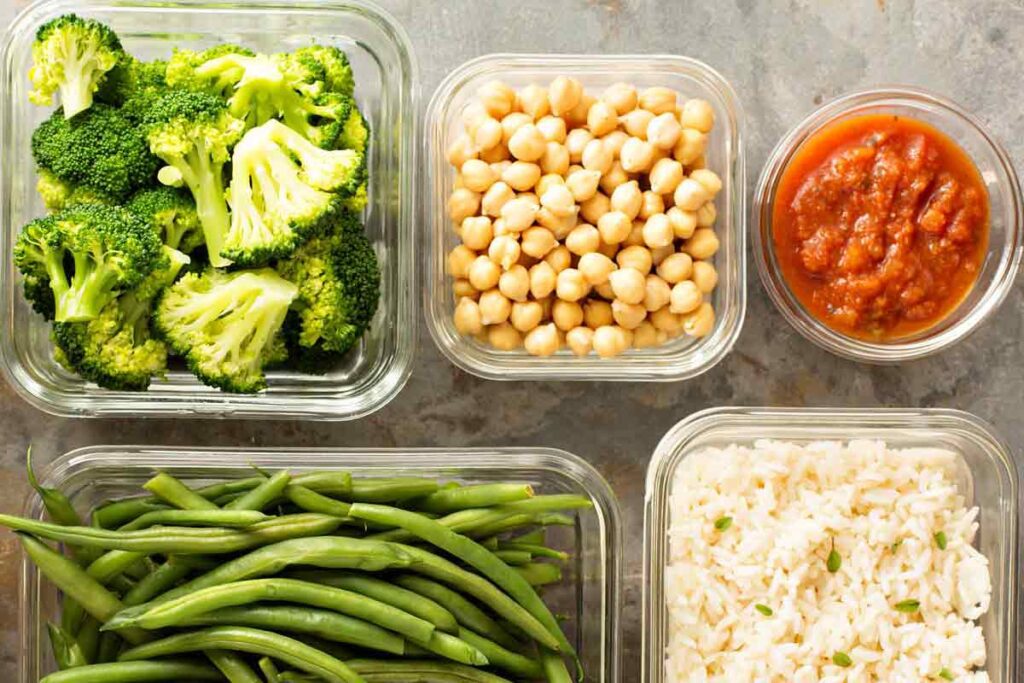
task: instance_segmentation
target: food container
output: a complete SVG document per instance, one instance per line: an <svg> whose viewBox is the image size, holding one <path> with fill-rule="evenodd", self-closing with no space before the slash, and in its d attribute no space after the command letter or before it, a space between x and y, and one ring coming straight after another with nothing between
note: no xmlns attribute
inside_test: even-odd
<svg viewBox="0 0 1024 683"><path fill-rule="evenodd" d="M407 35L391 16L361 0L321 3L314 0L241 0L227 4L213 0L168 3L157 0L50 0L31 5L11 24L0 45L4 95L0 111L0 205L2 212L0 289L0 369L17 392L38 408L61 416L156 416L313 419L334 420L360 418L385 404L401 390L410 372L415 332L413 237L417 78L415 61ZM37 194L30 145L31 132L51 111L28 103L31 48L37 26L51 18L72 11L104 21L118 33L128 51L141 58L167 58L173 47L204 48L227 40L268 52L294 49L315 41L340 46L349 55L357 80L356 98L372 129L369 198L364 220L381 262L383 279L379 312L364 340L329 375L313 376L284 371L269 371L269 390L259 395L230 395L202 385L183 368L171 371L165 381L155 380L148 392L136 393L103 390L66 371L54 360L48 324L33 312L22 296L20 280L12 261L12 246L23 224L45 212Z"/></svg>
<svg viewBox="0 0 1024 683"><path fill-rule="evenodd" d="M745 164L742 143L743 116L736 95L724 78L705 64L689 58L667 55L542 55L493 54L474 59L453 70L434 93L426 113L426 145L425 232L426 276L423 295L428 327L438 347L456 366L483 378L505 380L546 380L673 381L693 377L711 368L730 351L741 329L745 310ZM631 351L613 359L601 359L594 355L580 358L565 349L548 358L531 357L523 350L505 352L458 333L452 320L455 302L446 265L447 253L458 243L447 210L447 200L453 189L454 171L446 159L446 150L463 129L459 114L483 83L497 78L517 89L532 83L546 85L561 74L579 78L587 92L596 94L614 82L626 81L640 88L657 85L673 88L686 97L704 98L713 106L716 123L707 143L707 165L721 176L724 184L716 202L719 213L715 228L722 244L714 262L721 278L711 300L716 312L716 326L708 336L698 339L680 337L663 346Z"/></svg>
<svg viewBox="0 0 1024 683"><path fill-rule="evenodd" d="M580 654L590 682L618 683L620 648L619 619L620 591L621 525L616 497L600 474L580 458L560 450L517 448L487 449L183 449L134 446L95 446L66 453L39 474L42 486L60 488L82 515L106 499L139 494L141 485L159 469L195 486L227 478L251 476L253 466L271 469L288 467L291 471L343 470L358 476L419 476L474 483L513 481L533 484L540 493L575 493L591 497L594 509L579 511L574 527L551 528L551 542L573 556L564 569L566 580L545 593L555 613L568 616L567 635ZM28 558L23 561L20 601L20 683L34 683L54 669L45 627L46 621L59 619L58 590L43 580ZM32 493L22 514L33 519L43 517L42 501Z"/></svg>
<svg viewBox="0 0 1024 683"><path fill-rule="evenodd" d="M879 439L892 448L933 447L948 449L960 454L960 490L969 506L980 507L979 528L974 545L989 559L993 590L991 608L980 621L987 644L987 671L993 683L1017 682L1016 651L1018 564L1018 476L1009 447L986 423L968 413L943 409L863 409L729 408L704 410L679 422L661 440L648 467L646 487L645 511L643 681L653 683L664 682L664 652L668 637L668 617L663 586L664 571L668 556L669 498L677 468L687 456L707 448L731 444L750 445L762 437L801 443L822 440Z"/></svg>
<svg viewBox="0 0 1024 683"><path fill-rule="evenodd" d="M762 282L777 307L790 324L802 335L819 346L840 356L871 363L894 363L928 356L951 346L970 334L1000 306L1013 284L1022 257L1022 230L1024 226L1021 191L1015 170L1003 147L993 138L978 119L955 103L921 89L896 86L859 91L842 96L816 109L780 141L769 157L755 191L752 218L753 251ZM853 338L832 329L819 320L798 301L785 280L774 251L772 221L776 191L786 167L803 143L824 127L837 121L868 114L889 114L912 117L930 124L959 144L974 162L987 189L990 206L989 245L976 282L962 302L945 318L915 335L881 343Z"/></svg>

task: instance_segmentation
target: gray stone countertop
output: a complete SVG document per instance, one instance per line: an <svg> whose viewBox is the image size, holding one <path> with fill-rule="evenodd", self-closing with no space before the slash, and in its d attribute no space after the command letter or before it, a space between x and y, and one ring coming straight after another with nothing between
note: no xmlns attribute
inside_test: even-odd
<svg viewBox="0 0 1024 683"><path fill-rule="evenodd" d="M812 346L793 331L771 304L751 267L746 325L734 351L716 367L695 380L672 384L500 383L479 380L456 369L440 355L420 320L414 375L392 404L364 419L348 423L58 419L36 411L0 381L0 512L18 512L28 491L23 472L26 447L32 441L39 466L72 448L98 443L236 446L469 446L546 446L562 448L587 458L609 481L620 499L625 542L623 623L624 681L638 680L641 628L640 605L644 474L654 446L675 422L698 410L721 405L950 407L970 411L991 422L1014 447L1024 442L1022 340L1023 295L1017 287L995 317L969 339L936 357L895 367L872 367L842 360ZM1024 35L1024 4L1019 0L856 0L845 2L746 0L683 2L642 0L382 0L382 4L408 29L419 63L423 102L447 73L467 59L490 52L678 53L701 59L719 70L734 85L747 114L746 145L749 193L773 144L818 103L854 88L897 82L919 85L958 100L983 120L1016 160L1024 156L1024 110L1019 106ZM0 546L0 681L15 680L19 550L11 534L1 533ZM0 0L0 26L6 27L27 0Z"/></svg>

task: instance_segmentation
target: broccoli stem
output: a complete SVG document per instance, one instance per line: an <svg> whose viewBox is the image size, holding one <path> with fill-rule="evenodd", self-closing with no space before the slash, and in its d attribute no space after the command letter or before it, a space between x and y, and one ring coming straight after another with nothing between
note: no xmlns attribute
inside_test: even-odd
<svg viewBox="0 0 1024 683"><path fill-rule="evenodd" d="M89 47L80 55L75 43L67 45L68 57L65 67L66 80L60 85L61 95L61 101L65 118L70 119L79 113L91 107L93 101L94 85L93 75L98 67L95 60L96 52L95 48Z"/></svg>
<svg viewBox="0 0 1024 683"><path fill-rule="evenodd" d="M229 266L232 262L221 255L230 225L230 219L225 198L221 164L213 164L204 146L201 142L184 159L173 161L172 165L179 170L195 199L197 211L202 227L211 265L219 268Z"/></svg>
<svg viewBox="0 0 1024 683"><path fill-rule="evenodd" d="M65 322L75 322L91 320L97 317L104 306L109 302L110 296L117 279L113 272L105 267L98 267L86 254L75 254L75 271L70 288L57 299L56 321Z"/></svg>

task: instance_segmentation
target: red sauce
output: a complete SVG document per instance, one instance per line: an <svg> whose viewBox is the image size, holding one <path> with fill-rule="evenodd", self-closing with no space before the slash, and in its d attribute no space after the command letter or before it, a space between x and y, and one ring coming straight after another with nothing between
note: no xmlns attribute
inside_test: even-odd
<svg viewBox="0 0 1024 683"><path fill-rule="evenodd" d="M774 205L773 242L784 277L798 300L829 327L851 336L879 342L915 334L935 324L956 308L973 286L987 250L989 211L987 193L977 168L963 150L947 136L923 121L889 115L865 115L833 123L810 137L794 155L781 178Z"/></svg>

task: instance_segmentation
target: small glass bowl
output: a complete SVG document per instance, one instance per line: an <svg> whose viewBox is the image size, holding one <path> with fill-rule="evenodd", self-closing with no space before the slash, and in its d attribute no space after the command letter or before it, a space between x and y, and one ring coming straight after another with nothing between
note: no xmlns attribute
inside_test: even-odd
<svg viewBox="0 0 1024 683"><path fill-rule="evenodd" d="M675 381L690 378L707 371L728 354L739 334L745 313L745 258L746 220L745 159L741 142L743 115L734 90L723 77L703 62L675 55L629 55L495 54L475 58L452 71L436 90L427 108L425 132L426 172L424 238L425 265L424 304L428 328L439 349L453 364L479 377L496 380ZM577 357L565 349L547 358L531 356L523 350L504 352L457 332L452 318L456 303L447 269L447 254L458 242L447 212L447 201L453 189L455 173L446 158L446 150L463 130L460 114L482 84L497 78L518 89L532 83L546 86L560 74L579 79L587 92L595 95L614 82L627 82L639 87L668 86L686 97L701 97L712 105L716 122L706 148L707 166L721 175L723 186L716 201L719 214L715 226L721 247L713 259L720 279L711 299L717 317L713 331L702 339L679 337L662 346L631 350L615 358Z"/></svg>
<svg viewBox="0 0 1024 683"><path fill-rule="evenodd" d="M752 241L754 256L763 284L777 307L790 324L808 340L837 355L868 363L895 363L932 355L964 339L997 309L1012 286L1022 257L1022 227L1024 223L1021 190L1015 170L1005 150L989 133L977 118L953 102L924 90L902 86L891 86L858 91L844 95L818 108L786 135L773 150L760 177L754 196ZM973 288L955 309L934 325L914 335L883 343L858 339L833 330L804 307L789 288L776 257L773 242L774 204L779 182L789 163L805 141L827 126L841 120L869 114L891 114L912 117L933 125L956 141L973 160L987 189L990 206L988 250Z"/></svg>

